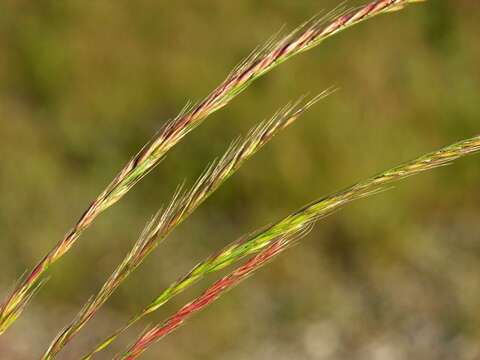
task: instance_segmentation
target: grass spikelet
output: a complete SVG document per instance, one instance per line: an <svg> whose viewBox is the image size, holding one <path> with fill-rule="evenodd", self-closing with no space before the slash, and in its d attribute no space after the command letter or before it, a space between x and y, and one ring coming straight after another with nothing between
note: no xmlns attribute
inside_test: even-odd
<svg viewBox="0 0 480 360"><path fill-rule="evenodd" d="M0 307L0 335L18 318L37 288L38 283L51 265L67 253L80 236L101 213L121 199L132 187L152 170L165 156L168 151L212 113L227 105L232 99L248 87L251 83L291 57L308 50L341 31L372 17L397 9L418 0L377 0L335 18L338 14L334 12L323 18L309 23L295 31L291 35L276 43L268 44L263 50L256 52L240 65L209 95L202 101L193 106L188 106L173 120L165 125L162 130L133 157L99 196L93 201L70 231L47 254L19 284Z"/></svg>
<svg viewBox="0 0 480 360"><path fill-rule="evenodd" d="M422 156L414 160L395 167L343 190L315 201L278 222L230 244L217 254L201 262L187 274L166 289L137 315L125 326L117 331L102 343L84 359L89 359L95 353L106 347L121 333L134 323L148 314L156 310L182 291L208 274L224 268L229 265L234 263L245 257L259 252L270 246L279 239L290 239L310 227L313 223L339 209L351 202L377 193L387 189L388 185L411 176L439 167L447 165L460 158L480 151L480 135L473 138L459 142L436 151ZM165 336L161 330L161 336ZM150 331L148 337L152 335Z"/></svg>
<svg viewBox="0 0 480 360"><path fill-rule="evenodd" d="M182 186L176 192L168 206L157 214L148 224L132 249L122 262L112 274L97 294L89 300L70 325L61 331L42 358L51 360L93 316L134 269L138 267L143 261L158 245L162 241L214 192L250 158L273 138L277 134L295 121L316 102L330 94L333 90L327 90L302 106L298 104L287 106L269 120L263 122L251 130L244 140L236 139L221 159L211 164L203 174L197 180L189 191L182 191Z"/></svg>
<svg viewBox="0 0 480 360"><path fill-rule="evenodd" d="M216 282L210 287L200 296L186 305L160 325L155 327L144 333L126 353L120 359L125 359L132 360L138 357L150 346L155 342L158 341L181 326L189 317L205 308L216 300L227 291L231 289L250 276L255 271L266 264L277 255L288 247L296 237L292 235L289 237L281 238L273 242L265 249L233 272Z"/></svg>

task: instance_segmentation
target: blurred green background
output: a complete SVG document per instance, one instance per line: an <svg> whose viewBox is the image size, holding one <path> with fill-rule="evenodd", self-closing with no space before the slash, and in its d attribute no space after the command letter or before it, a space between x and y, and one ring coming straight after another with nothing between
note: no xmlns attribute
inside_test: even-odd
<svg viewBox="0 0 480 360"><path fill-rule="evenodd" d="M50 270L50 280L17 323L0 340L0 359L36 359L56 334L100 286L136 239L148 218L169 199L180 181L192 182L209 161L220 155L232 140L288 102L306 93L315 94L334 84L341 90L317 105L298 122L261 151L170 237L118 291L95 319L58 358L74 360L150 300L164 287L201 259L241 235L280 218L308 202L396 164L461 139L479 134L480 88L479 3L469 0L432 0L397 13L380 17L338 35L319 47L280 66L211 118L170 152L166 160L118 204L98 219L73 250ZM332 0L151 1L5 0L0 3L0 296L7 292L18 277L59 240L89 203L134 153L189 100L198 100L208 94L245 55L285 24L287 30L339 2ZM474 157L404 182L391 191L357 203L322 221L300 246L296 246L148 352L144 359L478 359L480 355L480 226L479 159ZM123 337L103 359L123 349L145 325L165 317L203 289L214 276L184 294Z"/></svg>

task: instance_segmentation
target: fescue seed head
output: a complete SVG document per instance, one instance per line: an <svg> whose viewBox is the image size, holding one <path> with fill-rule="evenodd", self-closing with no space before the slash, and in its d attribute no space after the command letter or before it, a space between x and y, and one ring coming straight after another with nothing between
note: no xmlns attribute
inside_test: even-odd
<svg viewBox="0 0 480 360"><path fill-rule="evenodd" d="M201 263L183 279L192 280L192 274L202 276L209 272L208 264L212 265L216 260L221 259L220 266L237 261L247 255L260 252L244 265L215 283L200 296L180 309L180 310L163 322L142 334L136 342L123 354L122 359L133 360L143 353L146 349L181 326L189 317L212 303L228 290L232 288L304 236L316 221L348 203L383 190L385 185L439 167L447 165L461 157L480 152L480 135L473 138L459 142L396 167L357 184L347 189L318 200L308 205L279 222L260 231L254 236L233 243L218 255L208 259ZM249 248L244 246L251 243L255 245ZM236 252L235 249L242 249L242 252ZM220 268L215 266L214 271Z"/></svg>
<svg viewBox="0 0 480 360"><path fill-rule="evenodd" d="M225 106L235 97L247 88L251 83L291 57L306 51L339 32L374 16L399 9L410 3L418 2L420 0L377 0L355 10L339 14L340 9L321 19L309 23L277 43L270 44L260 51L256 52L230 74L224 82L202 101L195 105L186 108L172 121L167 123L160 132L131 159L106 188L89 206L66 236L55 245L20 283L6 299L0 307L0 335L21 315L26 305L38 289L44 275L50 266L68 252L82 234L100 214L122 198L166 156L167 152L185 136L214 112Z"/></svg>
<svg viewBox="0 0 480 360"><path fill-rule="evenodd" d="M319 100L329 95L334 90L328 89L303 105L299 101L293 105L287 105L270 119L261 123L250 131L244 139L239 138L232 143L224 155L209 166L188 191L183 191L183 185L179 186L168 206L161 210L157 214L147 225L131 250L105 283L97 294L89 300L71 323L59 333L43 356L44 360L53 358L94 315L120 285L145 259L158 245L162 241L196 209L249 159L276 135L291 124Z"/></svg>

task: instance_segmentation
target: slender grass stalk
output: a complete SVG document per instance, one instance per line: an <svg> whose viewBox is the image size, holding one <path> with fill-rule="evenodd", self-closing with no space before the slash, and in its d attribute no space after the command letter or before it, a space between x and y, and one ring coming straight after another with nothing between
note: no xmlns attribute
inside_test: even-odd
<svg viewBox="0 0 480 360"><path fill-rule="evenodd" d="M290 245L290 240L296 238L293 236L289 236L285 238L283 237L272 242L269 246L236 270L216 282L210 287L200 296L193 301L184 306L177 312L163 323L144 333L120 359L125 359L132 360L138 357L152 345L175 330L185 322L189 317L205 308L216 300L227 291L230 290L271 260Z"/></svg>
<svg viewBox="0 0 480 360"><path fill-rule="evenodd" d="M83 359L89 359L94 354L110 345L116 337L131 325L150 313L156 310L170 300L176 295L198 281L206 275L224 268L229 265L240 260L246 256L254 254L270 246L274 242L280 239L290 238L303 231L321 218L329 215L336 210L351 202L377 193L386 189L387 185L414 175L442 166L447 165L457 159L480 151L480 135L473 138L459 142L436 151L422 156L414 160L386 171L338 192L320 199L304 207L280 221L232 243L217 254L201 262L187 274L166 289L155 299L128 323L103 342L92 352ZM147 337L158 332L152 331ZM158 333L163 334L164 329ZM143 343L144 337L139 343ZM164 324L172 324L168 322Z"/></svg>
<svg viewBox="0 0 480 360"><path fill-rule="evenodd" d="M375 0L368 4L335 18L336 12L332 12L325 17L307 24L277 43L266 46L263 50L255 52L235 69L211 94L195 106L187 107L172 121L166 124L156 137L146 144L140 152L131 159L101 194L93 201L74 226L47 254L19 284L0 307L0 336L19 317L27 303L38 289L43 275L51 265L67 253L80 236L101 213L121 199L132 187L152 170L165 156L168 151L212 113L223 107L244 90L254 81L281 63L293 56L313 48L329 37L374 16L400 9L409 4L420 0Z"/></svg>
<svg viewBox="0 0 480 360"><path fill-rule="evenodd" d="M124 259L95 296L89 300L71 323L59 333L44 355L42 359L53 359L61 350L86 323L91 320L101 307L121 284L164 239L228 179L249 159L277 134L295 121L316 102L330 94L332 90L326 90L302 106L296 105L285 107L269 120L261 123L250 131L244 140L239 139L233 143L223 157L218 161L213 163L199 178L190 190L182 194L178 190L167 208L159 213L148 225L130 252Z"/></svg>

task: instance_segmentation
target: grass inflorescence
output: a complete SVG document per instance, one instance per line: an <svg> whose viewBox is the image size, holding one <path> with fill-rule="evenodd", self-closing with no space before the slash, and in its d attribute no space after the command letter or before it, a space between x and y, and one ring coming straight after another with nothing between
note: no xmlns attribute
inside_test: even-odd
<svg viewBox="0 0 480 360"><path fill-rule="evenodd" d="M206 260L199 264L189 273L165 291L147 307L150 311L142 310L141 315L149 313L168 301L174 295L207 274L218 270L241 259L246 256L260 252L242 266L213 284L200 296L183 307L168 319L142 334L138 340L123 354L122 359L134 360L154 343L174 331L196 312L200 311L290 246L303 236L315 222L351 202L377 193L386 189L388 185L414 175L442 166L447 165L458 159L468 155L480 152L480 135L473 138L459 142L436 151L422 156L414 160L388 170L350 187L309 204L275 224L258 231L255 235L233 243L227 247L217 255ZM103 345L110 343L113 338L109 338Z"/></svg>
<svg viewBox="0 0 480 360"><path fill-rule="evenodd" d="M93 297L87 303L68 326L60 332L42 358L47 359L53 358L89 320L93 318L100 308L120 285L171 232L179 225L212 194L248 160L282 130L289 126L314 104L321 99L330 94L332 90L327 90L301 106L299 101L294 105L288 105L269 120L262 122L250 131L244 139L237 139L220 159L209 166L188 191L177 191L168 206L157 214L148 224L131 250L105 283L98 293Z"/></svg>
<svg viewBox="0 0 480 360"><path fill-rule="evenodd" d="M426 0L374 0L353 10L339 7L323 16L317 16L278 41L274 39L255 51L235 68L211 93L200 102L188 105L172 120L167 122L161 129L124 167L88 207L73 227L16 286L0 307L0 336L18 319L30 300L45 282L45 274L49 267L69 251L83 233L101 213L119 201L144 177L157 166L172 148L213 113L227 105L255 81L288 59L313 48L337 33L378 15L399 10L410 4ZM280 220L243 236L199 263L184 275L164 289L149 303L84 356L82 360L88 360L107 348L122 334L150 314L154 313L176 296L211 274L234 264L234 270L213 283L202 293L163 321L141 333L137 340L118 358L131 360L137 358L157 342L177 329L191 317L212 303L304 237L317 222L354 201L377 194L390 188L392 184L404 179L451 163L468 155L480 152L480 135L442 148L380 173L339 191L313 201ZM42 356L42 360L53 360L64 348L97 314L101 308L119 287L156 248L248 160L279 133L298 119L319 100L330 94L334 90L328 90L310 100L287 105L268 120L262 122L249 131L247 135L234 141L223 155L208 166L189 189L181 184L168 203L147 224L137 241L94 296L88 300L68 325L60 331ZM238 263L248 257L244 264Z"/></svg>
<svg viewBox="0 0 480 360"><path fill-rule="evenodd" d="M106 188L90 205L72 228L19 283L0 307L0 335L4 332L19 316L42 282L43 276L50 266L66 254L81 235L101 213L120 200L124 196L166 156L167 152L185 136L213 113L227 105L230 101L247 88L251 83L291 57L306 51L316 46L326 39L371 17L399 9L418 0L377 0L351 11L335 11L324 17L309 22L278 42L270 43L262 49L254 53L231 72L225 80L202 101L193 106L188 106L173 120L167 123L152 140L145 145L124 167Z"/></svg>

